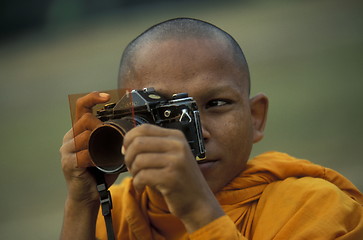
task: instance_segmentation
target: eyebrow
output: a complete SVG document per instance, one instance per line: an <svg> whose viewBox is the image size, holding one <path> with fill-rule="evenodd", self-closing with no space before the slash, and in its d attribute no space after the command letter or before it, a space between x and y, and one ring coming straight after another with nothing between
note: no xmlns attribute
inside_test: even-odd
<svg viewBox="0 0 363 240"><path fill-rule="evenodd" d="M240 95L242 96L243 94L243 89L239 89L238 90L239 86L236 86L235 88L229 85L216 85L218 86L213 86L210 88L206 87L205 89L206 91L204 95L203 93L203 97L206 98L212 97L217 95L220 93L226 92L231 93L235 96Z"/></svg>
<svg viewBox="0 0 363 240"><path fill-rule="evenodd" d="M191 95L191 93L186 90L182 90L177 93L186 92L190 95L189 96L194 98L195 100L199 99L199 100L217 97L227 91L229 95L237 97L242 96L243 96L243 92L247 89L245 89L241 86L236 85L232 86L230 84L226 84L222 83L223 84L218 84L211 86L207 86L203 87L202 93L199 92L198 96ZM168 99L171 99L173 94L175 94L175 92L171 93L166 89L157 89L157 92Z"/></svg>

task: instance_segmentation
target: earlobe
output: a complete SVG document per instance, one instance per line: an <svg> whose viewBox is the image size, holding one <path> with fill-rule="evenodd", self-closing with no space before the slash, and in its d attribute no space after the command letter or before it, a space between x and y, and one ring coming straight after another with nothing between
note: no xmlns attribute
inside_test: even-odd
<svg viewBox="0 0 363 240"><path fill-rule="evenodd" d="M262 139L264 135L264 131L266 123L267 118L268 106L268 100L267 96L261 93L250 99L251 118L252 122L253 132L253 142L256 143Z"/></svg>

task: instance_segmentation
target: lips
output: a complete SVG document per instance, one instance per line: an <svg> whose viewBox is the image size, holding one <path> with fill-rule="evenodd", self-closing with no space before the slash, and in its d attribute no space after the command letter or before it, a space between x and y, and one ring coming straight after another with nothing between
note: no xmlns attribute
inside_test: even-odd
<svg viewBox="0 0 363 240"><path fill-rule="evenodd" d="M212 162L216 162L217 160L204 159L202 160L197 161L198 164L203 164Z"/></svg>
<svg viewBox="0 0 363 240"><path fill-rule="evenodd" d="M199 167L202 172L208 171L213 168L214 168L214 166L218 161L219 160L215 160L205 159L206 160L201 160L197 162Z"/></svg>

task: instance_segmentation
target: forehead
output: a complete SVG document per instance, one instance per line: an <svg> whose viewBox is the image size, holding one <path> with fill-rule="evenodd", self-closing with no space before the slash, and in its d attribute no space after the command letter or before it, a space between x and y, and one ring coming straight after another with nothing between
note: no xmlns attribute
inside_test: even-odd
<svg viewBox="0 0 363 240"><path fill-rule="evenodd" d="M218 39L187 38L185 39L171 39L163 41L154 41L144 45L136 51L132 63L132 68L131 73L126 81L124 86L128 88L140 89L146 87L154 87L158 90L162 90L168 93L175 92L189 92L191 95L194 90L199 89L222 87L231 87L242 92L246 90L248 86L246 86L248 75L245 66L241 63L237 62L233 49L228 42Z"/></svg>

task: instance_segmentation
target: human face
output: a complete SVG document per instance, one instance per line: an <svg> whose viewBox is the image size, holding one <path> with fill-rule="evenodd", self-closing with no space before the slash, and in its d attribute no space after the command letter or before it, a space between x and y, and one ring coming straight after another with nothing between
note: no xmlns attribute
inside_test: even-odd
<svg viewBox="0 0 363 240"><path fill-rule="evenodd" d="M156 91L168 97L175 93L186 92L196 100L200 113L205 144L207 161L198 165L213 192L217 192L236 176L244 169L251 150L253 139L253 129L251 121L251 113L248 95L247 74L243 68L237 65L231 49L225 42L218 40L197 39L192 38L181 40L168 40L160 42L155 42L141 48L136 54L132 78L123 85L127 88L140 89L147 87L154 87Z"/></svg>

